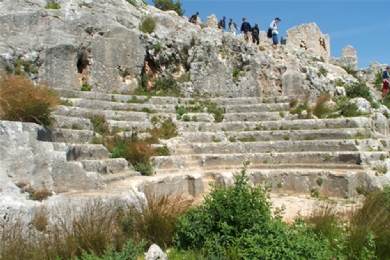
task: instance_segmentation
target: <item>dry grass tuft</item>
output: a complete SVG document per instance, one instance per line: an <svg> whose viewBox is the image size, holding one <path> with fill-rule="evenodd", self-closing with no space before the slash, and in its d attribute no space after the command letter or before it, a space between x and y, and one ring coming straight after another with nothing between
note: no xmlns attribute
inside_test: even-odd
<svg viewBox="0 0 390 260"><path fill-rule="evenodd" d="M7 75L2 75L3 80L0 83L0 118L3 120L28 122L32 122L46 126L50 126L55 121L51 115L51 112L59 102L57 94L51 91L45 86L34 86L33 82L23 76Z"/></svg>
<svg viewBox="0 0 390 260"><path fill-rule="evenodd" d="M177 218L183 214L192 204L194 200L190 198L179 195L172 194L158 195L153 192L146 192L146 197L137 195L136 203L127 205L127 210L123 215L122 220L127 231L136 241L140 241L142 238L147 240L149 246L155 243L162 247L168 246L172 246L172 237L176 230L175 225Z"/></svg>

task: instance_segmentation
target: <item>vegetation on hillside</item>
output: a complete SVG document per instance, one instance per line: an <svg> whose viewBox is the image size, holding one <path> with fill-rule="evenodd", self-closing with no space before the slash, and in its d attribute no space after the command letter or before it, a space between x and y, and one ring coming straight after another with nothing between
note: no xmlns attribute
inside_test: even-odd
<svg viewBox="0 0 390 260"><path fill-rule="evenodd" d="M176 11L179 16L180 16L184 15L185 9L184 11L181 7L182 3L181 4L180 0L177 0L177 2L173 2L172 0L153 0L153 2L157 8L158 8L165 11L170 10Z"/></svg>
<svg viewBox="0 0 390 260"><path fill-rule="evenodd" d="M3 75L0 84L0 118L3 120L29 122L36 123L45 126L51 126L54 121L54 119L51 114L56 105L59 103L59 99L56 93L52 91L47 87L42 85L40 86L35 86L33 82L23 76L9 75Z"/></svg>

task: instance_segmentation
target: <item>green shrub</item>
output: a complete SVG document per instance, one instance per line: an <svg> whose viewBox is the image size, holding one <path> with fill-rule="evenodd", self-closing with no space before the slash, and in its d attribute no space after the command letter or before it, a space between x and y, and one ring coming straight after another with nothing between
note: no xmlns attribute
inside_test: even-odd
<svg viewBox="0 0 390 260"><path fill-rule="evenodd" d="M134 0L127 0L127 2L128 2L135 7L138 7L138 5L136 1Z"/></svg>
<svg viewBox="0 0 390 260"><path fill-rule="evenodd" d="M95 132L100 134L103 135L109 134L110 131L109 128L108 124L104 115L94 114L93 115L89 115L88 119L89 118L94 128L94 130Z"/></svg>
<svg viewBox="0 0 390 260"><path fill-rule="evenodd" d="M288 259L332 259L328 240L320 239L304 225L298 221L291 225L281 222L280 209L273 218L271 211L271 203L266 189L249 185L246 175L246 165L240 175L235 175L235 182L233 186L223 187L213 185L210 194L205 197L203 204L190 210L179 218L177 222L177 232L174 237L178 248L196 250L223 257L219 259L285 259L288 254Z"/></svg>
<svg viewBox="0 0 390 260"><path fill-rule="evenodd" d="M370 92L369 88L365 83L361 82L360 83L356 83L347 87L346 89L346 93L347 97L352 98L361 97L371 102L372 100L371 92Z"/></svg>
<svg viewBox="0 0 390 260"><path fill-rule="evenodd" d="M353 117L360 116L361 114L359 111L357 106L356 103L349 103L342 105L340 108L340 115L344 116L345 117Z"/></svg>
<svg viewBox="0 0 390 260"><path fill-rule="evenodd" d="M54 0L48 0L47 3L48 4L44 7L47 9L59 9L61 8L60 4L59 4Z"/></svg>
<svg viewBox="0 0 390 260"><path fill-rule="evenodd" d="M51 114L53 110L59 102L59 98L55 92L49 90L49 88L45 86L34 86L33 82L26 78L21 76L7 75L3 75L3 79L0 83L0 118L3 120L29 122L36 123L45 126L51 126L54 121L54 119Z"/></svg>
<svg viewBox="0 0 390 260"><path fill-rule="evenodd" d="M156 7L160 9L165 11L170 10L176 11L178 15L181 16L184 14L185 10L184 11L181 7L182 2L181 4L180 0L179 0L175 3L171 0L152 0L155 6Z"/></svg>
<svg viewBox="0 0 390 260"><path fill-rule="evenodd" d="M240 71L236 69L233 69L232 75L233 77L233 82L236 82L237 81L240 74Z"/></svg>
<svg viewBox="0 0 390 260"><path fill-rule="evenodd" d="M145 33L151 33L155 30L156 26L156 20L151 16L147 16L143 18L140 25L140 30Z"/></svg>
<svg viewBox="0 0 390 260"><path fill-rule="evenodd" d="M82 91L91 91L91 88L88 83L83 83L80 89Z"/></svg>
<svg viewBox="0 0 390 260"><path fill-rule="evenodd" d="M153 175L153 165L148 161L144 162L140 162L133 164L134 170L139 172L142 174L140 175L151 176Z"/></svg>
<svg viewBox="0 0 390 260"><path fill-rule="evenodd" d="M375 75L375 79L373 83L375 87L376 90L381 91L382 91L382 81L383 83L382 75L382 71L378 71Z"/></svg>

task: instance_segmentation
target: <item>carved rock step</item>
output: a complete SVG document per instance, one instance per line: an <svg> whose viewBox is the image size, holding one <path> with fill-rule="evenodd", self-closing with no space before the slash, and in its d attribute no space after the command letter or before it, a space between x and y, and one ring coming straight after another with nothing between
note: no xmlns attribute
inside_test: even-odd
<svg viewBox="0 0 390 260"><path fill-rule="evenodd" d="M182 132L179 137L172 138L172 142L174 139L174 143L180 142L184 143L203 142L213 142L218 139L222 142L226 142L232 140L239 142L240 140L267 141L276 141L285 140L288 136L289 140L317 140L340 139L353 139L362 134L364 135L368 130L364 128L349 128L345 129L317 129L309 130L305 129L301 130L278 130L249 131L239 132L235 131L213 132ZM370 134L366 135L370 137Z"/></svg>
<svg viewBox="0 0 390 260"><path fill-rule="evenodd" d="M55 128L71 129L84 130L89 130L93 131L94 128L90 120L85 118L73 117L52 114L55 120L55 123L53 124Z"/></svg>
<svg viewBox="0 0 390 260"><path fill-rule="evenodd" d="M111 174L119 172L127 171L128 169L128 161L123 158L106 158L108 159L96 160L84 160L78 161L84 170L88 172L97 172L104 175L107 174Z"/></svg>
<svg viewBox="0 0 390 260"><path fill-rule="evenodd" d="M356 151L361 150L370 151L376 148L376 150L384 150L382 144L377 140L369 140L369 143L376 144L373 146L357 146L355 140L348 139L346 140L323 140L317 141L318 140L309 141L305 140L289 141L250 142L246 142L202 143L191 143L190 148L185 144L182 150L180 145L176 146L176 152L183 155L186 154L235 154L244 153L242 154L251 153L292 152L310 151L311 152L319 151L317 152ZM365 140L361 140L359 144L363 144Z"/></svg>
<svg viewBox="0 0 390 260"><path fill-rule="evenodd" d="M356 117L352 118L320 119L306 119L275 121L249 122L226 122L218 123L196 122L191 122L191 123L179 121L176 122L179 132L199 132L206 131L204 132L227 131L251 131L256 129L260 130L285 129L293 130L312 129L324 129L357 128L365 128L370 129L371 125L370 119L365 117Z"/></svg>
<svg viewBox="0 0 390 260"><path fill-rule="evenodd" d="M121 121L111 120L107 120L107 123L109 127L110 131L112 131L115 129L119 129L122 131L126 132L135 129L139 131L144 131L148 129L152 129L153 128L153 124L149 121Z"/></svg>
<svg viewBox="0 0 390 260"><path fill-rule="evenodd" d="M43 130L38 132L38 137L37 139L41 141L59 142L72 143L90 143L93 139L95 136L93 131L87 130L77 130L58 128L54 128L50 129L47 129L43 134Z"/></svg>
<svg viewBox="0 0 390 260"><path fill-rule="evenodd" d="M344 164L347 169L349 165L356 165L369 164L370 161L375 160L380 160L380 158L387 158L389 152L385 151L362 152L356 151L344 151L342 152L294 152L282 153L278 152L266 153L227 154L209 154L187 155L157 156L152 158L152 162L156 165L156 170L165 169L183 169L198 167L231 167L236 166L240 167L244 161L248 161L252 164L269 164L273 165L284 164L310 164L315 165L320 168L325 164Z"/></svg>
<svg viewBox="0 0 390 260"><path fill-rule="evenodd" d="M132 171L126 170L128 171L115 172L117 173L104 175L103 176L104 183L109 184L115 182L120 182L129 178L132 178L136 176L141 176L140 172Z"/></svg>
<svg viewBox="0 0 390 260"><path fill-rule="evenodd" d="M278 121L283 119L280 114L279 112L246 112L244 113L230 113L224 114L224 117L223 122L230 122L245 121L243 122L250 121L255 121L258 123L262 123L258 121Z"/></svg>
<svg viewBox="0 0 390 260"><path fill-rule="evenodd" d="M186 98L164 97L153 97L149 98L145 96L128 95L114 94L108 94L97 92L80 91L76 91L64 89L56 89L60 96L71 99L74 98L79 98L95 100L110 101L116 100L117 102L132 103L136 101L143 103L149 103L161 105L166 105L170 104L177 105L183 104L183 105L191 103L195 99L191 98ZM255 104L259 104L259 99L255 97L244 97L240 98L212 98L208 100L222 106L225 105L236 105Z"/></svg>
<svg viewBox="0 0 390 260"><path fill-rule="evenodd" d="M345 171L367 171L367 166L363 165L350 165L329 163L325 164L321 164L321 166L310 164L302 164L298 163L292 164L255 164L251 163L248 167L249 171L278 170L303 170L301 171L312 170L325 170L342 172ZM243 164L238 165L223 165L219 166L199 167L178 168L174 169L156 169L155 174L175 174L198 173L204 176L214 175L225 172L231 172L240 173L243 168Z"/></svg>
<svg viewBox="0 0 390 260"><path fill-rule="evenodd" d="M226 113L241 113L260 112L270 112L289 111L290 107L288 103L273 103L267 104L261 103L257 103L255 104L244 104L228 105L224 106L225 112Z"/></svg>
<svg viewBox="0 0 390 260"><path fill-rule="evenodd" d="M106 147L100 144L77 144L57 143L53 143L55 152L56 151L62 151L66 153L67 162L68 161L78 161L87 160L104 159L109 158L109 153Z"/></svg>
<svg viewBox="0 0 390 260"><path fill-rule="evenodd" d="M109 110L95 109L75 107L62 106L58 106L54 112L53 110L53 115L58 115L70 117L86 118L87 119L92 115L104 115L106 119L124 120L133 121L142 121L149 120L150 115L146 112L130 111L119 111Z"/></svg>
<svg viewBox="0 0 390 260"><path fill-rule="evenodd" d="M104 110L127 111L141 111L144 109L152 111L156 111L166 113L176 113L175 105L166 104L168 105L158 105L151 103L125 103L109 101L94 100L84 99L72 99L71 101L74 105L76 107L92 109Z"/></svg>

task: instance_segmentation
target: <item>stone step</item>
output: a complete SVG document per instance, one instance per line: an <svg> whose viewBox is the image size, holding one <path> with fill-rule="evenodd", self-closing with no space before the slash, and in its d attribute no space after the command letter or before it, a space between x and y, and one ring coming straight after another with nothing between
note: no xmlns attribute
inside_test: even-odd
<svg viewBox="0 0 390 260"><path fill-rule="evenodd" d="M224 105L225 113L242 113L261 112L272 112L289 111L291 106L287 103L273 103L267 104L261 103L258 103L254 104L244 104L228 105Z"/></svg>
<svg viewBox="0 0 390 260"><path fill-rule="evenodd" d="M218 123L196 122L191 122L191 123L179 121L175 121L179 132L201 132L230 131L244 131L281 129L290 130L331 129L354 128L366 128L371 129L371 122L369 118L363 117L355 117L351 118L320 119L307 119L291 120L273 121L251 122L224 122Z"/></svg>
<svg viewBox="0 0 390 260"><path fill-rule="evenodd" d="M105 159L109 158L109 153L106 147L100 144L78 144L58 143L53 143L54 149L56 151L61 151L66 153L67 162L68 161L73 161L94 160L98 160Z"/></svg>
<svg viewBox="0 0 390 260"><path fill-rule="evenodd" d="M258 153L282 152L286 153L307 151L308 152L318 152L359 151L381 151L385 150L380 141L371 139L369 140L360 140L359 142L349 139L344 140L307 140L285 141L254 142L225 142L203 143L193 143L181 145L181 144L175 146L175 154L235 154Z"/></svg>
<svg viewBox="0 0 390 260"><path fill-rule="evenodd" d="M113 174L109 174L103 175L103 179L106 184L108 184L116 182L120 182L130 178L133 178L137 176L141 176L141 174L139 172L135 171L131 171L127 170L129 171L124 171L115 173Z"/></svg>
<svg viewBox="0 0 390 260"><path fill-rule="evenodd" d="M164 105L157 105L150 102L146 103L125 103L109 101L94 100L86 99L72 99L71 103L73 103L75 107L86 108L90 109L105 110L123 111L144 112L148 111L152 112L155 111L163 113L175 113L176 109L175 110L175 105L170 104Z"/></svg>
<svg viewBox="0 0 390 260"><path fill-rule="evenodd" d="M250 163L248 169L253 171L266 170L307 170L305 169L311 170L324 171L322 170L347 171L366 171L367 167L363 165L350 165L329 163L327 164L322 164L320 168L316 165L310 164L298 164L300 163L293 164L256 164ZM193 173L197 173L201 174L205 176L211 175L223 172L233 172L240 173L243 168L243 164L239 165L226 165L222 166L202 167L190 167L186 168L166 169L155 169L155 174L174 174Z"/></svg>
<svg viewBox="0 0 390 260"><path fill-rule="evenodd" d="M97 172L100 174L111 174L119 172L127 171L128 169L128 163L126 159L122 158L106 158L108 159L96 160L82 160L78 162L81 163L81 164L84 170L90 172Z"/></svg>
<svg viewBox="0 0 390 260"><path fill-rule="evenodd" d="M108 125L111 132L115 131L118 132L128 132L133 130L144 131L151 129L155 126L149 121L121 121L111 120L107 120Z"/></svg>
<svg viewBox="0 0 390 260"><path fill-rule="evenodd" d="M156 97L156 96L149 98L145 96L129 95L115 94L111 94L96 92L80 91L76 91L64 89L56 89L57 93L62 97L71 99L74 98L79 98L95 100L110 101L114 101L128 103L148 103L163 105L171 104L176 105L183 105L193 103L194 98L187 98L165 97ZM218 104L222 106L227 105L236 105L255 104L259 103L260 99L256 97L242 97L240 98L213 98L205 99Z"/></svg>
<svg viewBox="0 0 390 260"><path fill-rule="evenodd" d="M239 121L244 122L250 121L248 122L271 121L278 121L283 119L280 114L280 112L246 112L244 113L228 113L224 114L224 117L223 122L235 122Z"/></svg>
<svg viewBox="0 0 390 260"><path fill-rule="evenodd" d="M65 129L82 130L89 130L93 132L94 128L90 120L85 118L73 117L52 114L55 121L52 127Z"/></svg>
<svg viewBox="0 0 390 260"><path fill-rule="evenodd" d="M84 118L88 120L91 115L104 115L106 119L122 120L133 121L142 121L149 120L150 114L145 112L123 111L106 110L75 107L62 106L58 106L54 112L53 110L53 114L58 116L58 115L62 116L71 117Z"/></svg>
<svg viewBox="0 0 390 260"><path fill-rule="evenodd" d="M72 143L91 143L92 141L96 136L95 136L93 131L87 130L77 130L61 128L52 128L50 129L46 129L45 133L43 135L42 131L38 132L38 137L37 139L41 141L59 142Z"/></svg>
<svg viewBox="0 0 390 260"><path fill-rule="evenodd" d="M289 164L293 167L296 163L303 164L311 164L319 168L327 164L343 164L347 167L350 165L354 165L369 164L370 161L379 159L385 155L387 159L388 151L382 151L364 152L354 151L329 152L297 152L289 153L278 152L262 153L218 154L203 154L181 155L162 156L152 157L152 162L156 165L156 169L183 169L199 167L231 167L236 166L240 167L245 161L250 161L251 164L269 164L273 165L284 164Z"/></svg>
<svg viewBox="0 0 390 260"><path fill-rule="evenodd" d="M361 138L362 135L371 136L371 132L367 133L367 129L363 128L349 128L345 129L319 129L305 130L307 129L299 130L279 130L279 129L263 131L249 131L239 132L235 131L213 132L182 132L179 137L176 137L172 139L175 143L182 142L180 143L207 142L214 142L214 140L219 140L222 142L239 142L240 140L267 141L278 141L287 139L290 140L313 140L346 139L356 139Z"/></svg>

